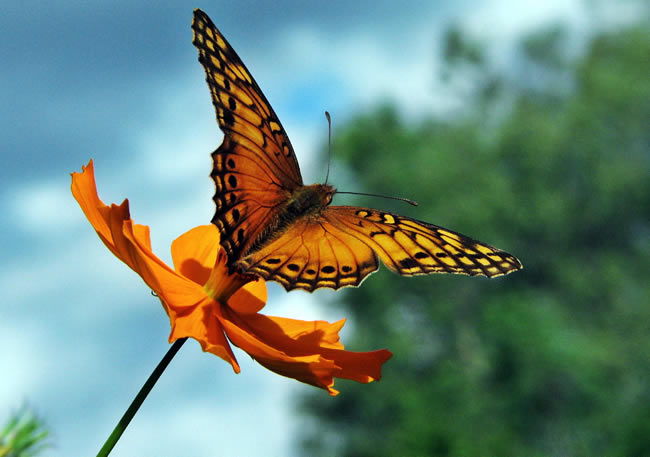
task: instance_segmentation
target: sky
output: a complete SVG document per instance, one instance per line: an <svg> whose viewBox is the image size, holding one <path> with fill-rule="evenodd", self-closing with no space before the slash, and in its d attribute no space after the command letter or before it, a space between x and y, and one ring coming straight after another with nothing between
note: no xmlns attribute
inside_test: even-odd
<svg viewBox="0 0 650 457"><path fill-rule="evenodd" d="M317 156L327 139L326 109L333 115L333 135L347 120L387 99L398 102L403 115L415 118L443 113L462 102L444 93L436 82L441 34L450 23L459 23L487 46L494 61L506 64L517 37L559 21L583 31L591 20L582 1L452 0L410 1L407 8L395 1L229 1L161 2L132 0L51 2L10 0L0 5L0 204L2 213L0 283L0 423L23 402L33 407L52 429L51 446L42 456L95 455L137 391L168 348L169 322L159 303L136 274L114 257L101 243L70 194L70 174L93 158L99 197L107 203L129 199L133 221L150 226L154 252L168 262L170 241L194 226L209 223L213 213L210 153L221 141L204 76L191 40L190 22L193 8L199 7L209 15L241 57L272 104L294 145L306 184L325 179ZM236 376L228 365L189 340L168 368L114 450L113 455L206 456L295 455L303 420L295 408L295 397L314 388L271 373L236 351L243 372ZM326 305L334 297L331 291L285 293L281 287L270 283L266 313L294 318L335 320L346 317ZM378 334L376 346L351 350L373 350L383 347ZM335 168L329 179L336 182Z"/></svg>

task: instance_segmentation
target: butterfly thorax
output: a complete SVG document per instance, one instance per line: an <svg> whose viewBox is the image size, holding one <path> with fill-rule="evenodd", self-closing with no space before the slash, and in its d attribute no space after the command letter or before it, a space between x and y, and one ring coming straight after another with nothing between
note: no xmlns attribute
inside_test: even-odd
<svg viewBox="0 0 650 457"><path fill-rule="evenodd" d="M311 215L318 215L322 209L330 203L335 190L332 186L325 184L314 184L306 186L301 186L295 189L284 206L284 211L279 216L285 215L292 222L296 219L302 217L307 217Z"/></svg>
<svg viewBox="0 0 650 457"><path fill-rule="evenodd" d="M286 232L287 229L301 219L308 218L317 218L325 207L331 203L333 195L336 191L332 186L325 184L311 184L313 185L301 186L293 190L286 201L278 206L277 210L265 228L245 252L245 256L249 255L259 250Z"/></svg>

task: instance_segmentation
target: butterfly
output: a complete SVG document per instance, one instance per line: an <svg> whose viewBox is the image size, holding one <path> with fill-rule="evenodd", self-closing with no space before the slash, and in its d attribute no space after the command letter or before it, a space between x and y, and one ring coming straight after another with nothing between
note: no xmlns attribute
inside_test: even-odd
<svg viewBox="0 0 650 457"><path fill-rule="evenodd" d="M198 50L199 61L203 66L219 126L224 134L223 143L212 153L213 165L211 176L217 186L213 199L217 207L212 222L219 230L229 269L280 283L286 290L299 289L310 291L320 288L338 289L345 286L356 286L379 266L378 258L392 271L405 276L439 273L451 273L492 277L503 275L522 268L517 258L505 252L444 228L384 211L353 206L329 206L336 189L326 184L304 185L293 147L275 112L240 58L204 12L196 8L192 23L193 43Z"/></svg>

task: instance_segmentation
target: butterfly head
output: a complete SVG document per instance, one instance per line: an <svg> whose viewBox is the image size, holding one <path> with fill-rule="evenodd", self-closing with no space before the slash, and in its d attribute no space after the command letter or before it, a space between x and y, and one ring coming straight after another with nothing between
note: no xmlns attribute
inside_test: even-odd
<svg viewBox="0 0 650 457"><path fill-rule="evenodd" d="M317 213L323 208L330 204L335 193L336 189L329 185L325 184L311 184L313 185L302 186L293 191L292 195L288 202L287 208L292 213L304 215L313 213Z"/></svg>
<svg viewBox="0 0 650 457"><path fill-rule="evenodd" d="M321 197L322 207L329 205L332 202L333 196L336 192L336 190L334 187L327 184L317 184L318 188L318 192Z"/></svg>

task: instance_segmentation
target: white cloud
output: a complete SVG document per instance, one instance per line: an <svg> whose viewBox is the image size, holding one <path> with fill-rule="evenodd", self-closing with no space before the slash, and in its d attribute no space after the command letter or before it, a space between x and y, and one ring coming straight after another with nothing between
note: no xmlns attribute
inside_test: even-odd
<svg viewBox="0 0 650 457"><path fill-rule="evenodd" d="M69 177L65 176L49 180L45 182L32 182L4 193L5 206L9 208L9 216L7 220L12 222L18 230L23 230L32 234L50 236L54 233L63 231L74 225L79 217L70 210L75 204L70 194L69 186L70 184Z"/></svg>
<svg viewBox="0 0 650 457"><path fill-rule="evenodd" d="M415 24L409 33L400 35L399 44L389 35L376 35L368 31L352 36L333 36L298 27L286 32L283 49L278 52L281 64L274 70L275 77L281 82L283 72L288 76L308 79L331 78L339 92L328 92L330 106L339 107L342 112L359 111L373 106L382 99L396 100L408 115L430 113L440 95L432 92L435 66L434 44L437 35L435 18L422 18L422 24ZM322 123L322 113L319 113L318 121ZM285 91L293 85L285 84Z"/></svg>
<svg viewBox="0 0 650 457"><path fill-rule="evenodd" d="M580 28L584 27L588 14L584 2L578 1L551 0L542 2L527 0L523 1L509 0L486 0L476 4L476 8L468 11L463 22L468 26L470 32L493 42L506 42L511 43L525 34L542 26L554 24L559 22Z"/></svg>

